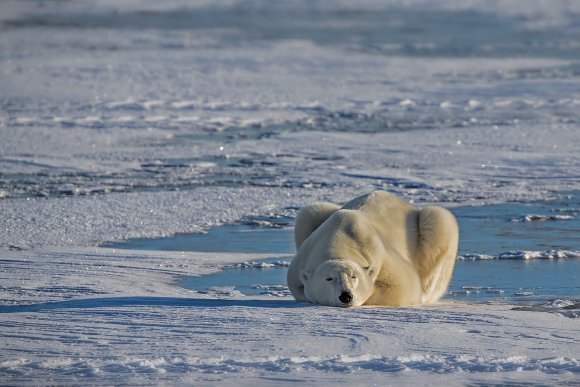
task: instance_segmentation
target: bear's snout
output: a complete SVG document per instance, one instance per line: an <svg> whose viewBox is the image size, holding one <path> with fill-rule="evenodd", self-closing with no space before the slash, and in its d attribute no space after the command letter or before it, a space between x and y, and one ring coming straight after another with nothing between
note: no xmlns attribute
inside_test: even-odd
<svg viewBox="0 0 580 387"><path fill-rule="evenodd" d="M340 302L341 302L344 304L348 304L352 302L353 298L353 294L347 291L343 291L340 295L339 298Z"/></svg>

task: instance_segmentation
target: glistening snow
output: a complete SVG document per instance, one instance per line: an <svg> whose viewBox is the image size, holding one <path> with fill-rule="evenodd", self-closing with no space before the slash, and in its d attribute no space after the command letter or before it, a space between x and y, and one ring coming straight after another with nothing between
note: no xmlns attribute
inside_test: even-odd
<svg viewBox="0 0 580 387"><path fill-rule="evenodd" d="M262 385L307 382L323 385L380 383L393 385L526 383L575 384L580 372L578 318L494 305L447 303L431 307L336 309L296 303L290 297L246 296L233 292L196 293L175 285L179 276L207 274L224 266L272 258L272 254L131 252L96 247L105 242L201 231L247 217L274 214L293 214L296 208L316 200L342 202L373 189L386 189L419 204L434 203L446 206L546 199L579 190L580 54L580 4L567 1L420 1L363 2L169 1L46 1L31 2L3 1L0 5L0 313L0 384L245 384ZM534 214L517 222L538 221Z"/></svg>

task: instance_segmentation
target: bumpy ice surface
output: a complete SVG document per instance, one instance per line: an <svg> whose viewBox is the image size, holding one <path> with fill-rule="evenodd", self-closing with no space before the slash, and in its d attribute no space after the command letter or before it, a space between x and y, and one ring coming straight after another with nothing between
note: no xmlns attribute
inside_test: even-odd
<svg viewBox="0 0 580 387"><path fill-rule="evenodd" d="M207 274L227 264L274 257L270 254L133 252L97 247L106 242L205 231L210 227L268 215L294 215L298 207L315 200L342 202L371 189L386 189L416 203L450 206L548 199L579 190L578 124L580 117L579 4L565 1L448 1L335 2L195 1L93 1L3 1L0 5L0 295L1 330L0 379L1 384L209 384L378 383L398 385L485 383L575 383L580 372L578 320L571 314L516 310L500 305L441 304L433 307L337 309L296 303L288 297L244 296L228 288L200 294L175 285L179 276Z"/></svg>

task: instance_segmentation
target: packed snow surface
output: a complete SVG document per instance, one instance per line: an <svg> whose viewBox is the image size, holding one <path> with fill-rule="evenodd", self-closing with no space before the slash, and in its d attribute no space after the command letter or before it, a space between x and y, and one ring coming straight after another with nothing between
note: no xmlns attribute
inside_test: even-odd
<svg viewBox="0 0 580 387"><path fill-rule="evenodd" d="M215 269L216 264L248 259L245 254L187 253L150 253L88 248L7 253L2 263L4 270L2 296L2 359L0 366L3 381L20 384L77 384L83 381L100 384L217 384L224 385L309 382L324 385L339 382L362 384L382 383L389 385L436 383L505 383L572 384L577 381L580 365L578 358L578 320L557 314L529 311L512 311L508 306L447 303L428 307L339 309L299 303L288 297L245 296L220 289L204 293L196 293L174 285L174 277L192 273L203 274Z"/></svg>
<svg viewBox="0 0 580 387"><path fill-rule="evenodd" d="M229 288L200 293L179 286L181 277L212 273L227 266L271 258L289 262L289 255L230 252L224 253L137 251L103 248L106 243L205 231L213 227L266 216L292 218L300 206L320 199L341 203L370 190L385 189L419 205L434 203L449 207L546 200L580 192L580 3L562 0L504 1L283 1L87 0L27 2L8 0L0 2L0 322L0 384L13 385L291 384L295 382L404 385L439 384L575 384L580 373L580 343L575 294L541 308L447 302L430 307L337 309L297 303L289 297L247 296ZM514 227L544 222L565 222L578 217L578 208L559 214L526 214L513 220ZM569 251L546 246L541 251L577 260L578 245ZM463 259L498 257L498 250L463 253ZM524 258L543 253L513 249ZM564 313L546 313L548 307Z"/></svg>

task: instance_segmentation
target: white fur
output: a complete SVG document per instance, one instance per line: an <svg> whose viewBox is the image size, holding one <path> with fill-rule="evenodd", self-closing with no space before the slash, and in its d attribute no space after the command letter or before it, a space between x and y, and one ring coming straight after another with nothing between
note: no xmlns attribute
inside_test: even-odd
<svg viewBox="0 0 580 387"><path fill-rule="evenodd" d="M419 209L391 194L383 191L376 191L357 198L342 207L329 203L318 203L302 208L297 217L295 228L296 257L291 263L288 274L288 285L295 298L300 301L307 301L333 306L387 305L415 305L435 302L445 293L452 274L457 251L458 229L455 219L450 212L440 207L431 206Z"/></svg>

